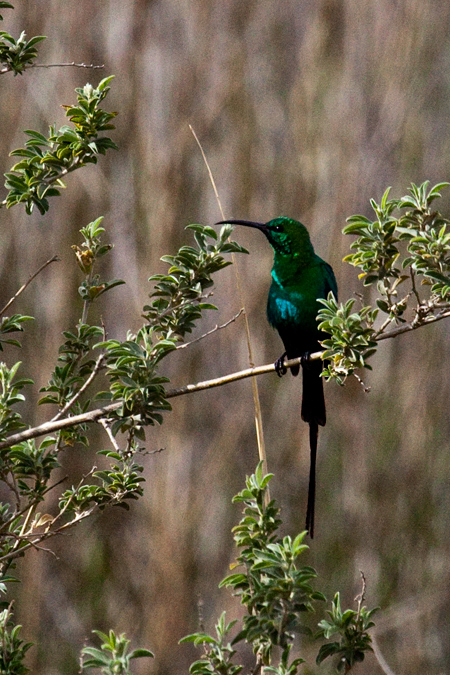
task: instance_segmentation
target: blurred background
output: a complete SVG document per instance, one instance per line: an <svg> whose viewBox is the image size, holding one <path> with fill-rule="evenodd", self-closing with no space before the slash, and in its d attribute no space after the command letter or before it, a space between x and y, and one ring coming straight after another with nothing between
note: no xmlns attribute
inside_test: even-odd
<svg viewBox="0 0 450 675"><path fill-rule="evenodd" d="M102 214L114 252L104 261L103 276L123 278L128 283L106 295L101 310L110 337L124 338L127 329L137 329L150 287L148 277L167 268L158 258L192 241L187 223L212 224L221 217L201 155L188 126L193 125L207 153L227 217L267 220L282 214L299 219L309 228L317 253L333 265L343 301L359 289L356 270L341 261L352 239L341 234L347 216L370 212L369 198L379 199L389 184L395 197L404 195L409 183L450 179L450 5L421 0L286 0L280 4L267 0L140 0L62 3L58 0L21 0L14 11L5 10L4 31L49 36L40 47L39 63L78 62L105 64L103 72L69 68L34 69L15 79L10 73L0 79L0 154L3 173L13 164L7 153L25 143L24 128L46 133L49 123L65 124L63 105L75 102L74 88L116 74L104 108L120 112L113 137L120 149L68 178L64 196L52 200L49 214L27 217L20 207L0 212L0 285L3 304L41 263L56 253L62 261L47 268L20 298L14 310L37 317L24 336L22 353L9 349L6 360L23 360L22 375L34 378L33 403L52 370L63 330L73 328L81 314L80 273L70 246L80 242L79 229ZM78 672L77 657L93 629L125 631L135 645L151 648L157 655L150 665L143 660L136 672L178 675L197 657L195 651L177 640L198 628L198 601L206 628L210 631L223 608L231 619L240 615L236 600L217 588L235 554L230 530L241 514L230 502L258 461L250 381L176 399L161 428L148 430L146 449L165 451L145 457L145 497L128 512L116 508L97 516L52 545L58 557L32 551L19 565L16 610L25 637L37 643L27 658L34 675ZM320 434L315 542L304 560L320 572L316 586L331 598L337 589L348 607L360 589L360 569L367 575L367 605L381 605L375 632L377 644L394 673L437 675L450 672L450 514L449 321L382 343L365 380L372 392L366 395L353 377L344 388L326 384L328 425ZM309 458L307 426L300 421L300 381L273 375L258 379L273 495L282 507L284 533L296 534L304 526ZM257 365L274 361L282 351L281 341L265 320L265 302L270 281L271 251L261 234L242 228L234 235L252 254L238 258ZM176 386L229 373L249 366L242 317L228 328L166 359L164 371ZM199 328L196 335L231 318L240 308L232 267L217 274L214 300L219 308ZM62 472L75 484L92 464L94 451L108 446L101 432L89 449L75 447L64 455ZM362 675L382 672L373 655L354 670ZM306 642L301 651L314 674L316 646ZM47 419L49 408L45 406L29 413L30 424ZM448 198L439 205L448 212Z"/></svg>

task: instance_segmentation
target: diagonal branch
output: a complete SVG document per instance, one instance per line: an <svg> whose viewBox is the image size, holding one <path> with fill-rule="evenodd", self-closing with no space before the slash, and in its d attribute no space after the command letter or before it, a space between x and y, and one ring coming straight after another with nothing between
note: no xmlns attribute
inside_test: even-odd
<svg viewBox="0 0 450 675"><path fill-rule="evenodd" d="M0 443L0 450L21 442L77 425L77 424L97 422L103 417L117 410L123 405L122 400L109 405L80 414L44 423L36 427L28 429L10 436ZM251 368L221 377L193 384L189 384L182 387L168 390L165 394L165 398L172 398L224 385L236 381L275 371L275 365L272 363L267 365ZM300 364L301 358L284 361L284 365L289 368ZM309 357L315 360L321 357L322 352L316 352Z"/></svg>
<svg viewBox="0 0 450 675"><path fill-rule="evenodd" d="M12 435L0 442L0 450L21 442L47 434L54 433L62 429L69 428L78 424L97 422L103 417L119 409L122 405L122 401L118 401L109 405L80 414L44 423L36 427L25 430ZM225 385L229 383L269 373L276 371L275 366L274 363L250 368L220 377L168 390L165 394L165 398L172 398ZM376 342L408 332L450 316L450 310L445 307L437 314L425 320L421 323L408 323L376 337ZM290 368L301 364L301 358L295 358L284 362L285 367ZM310 355L310 360L319 360L324 352L319 351Z"/></svg>
<svg viewBox="0 0 450 675"><path fill-rule="evenodd" d="M6 304L0 311L0 316L2 316L6 311L35 278L49 265L53 262L59 261L57 254L50 259L45 262L35 273L31 275L27 281L22 285L16 293Z"/></svg>

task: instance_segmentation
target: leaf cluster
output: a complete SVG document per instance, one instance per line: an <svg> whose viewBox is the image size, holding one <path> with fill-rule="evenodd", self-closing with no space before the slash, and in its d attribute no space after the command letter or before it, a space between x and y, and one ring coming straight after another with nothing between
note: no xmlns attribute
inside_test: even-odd
<svg viewBox="0 0 450 675"><path fill-rule="evenodd" d="M50 126L48 138L38 131L28 130L24 132L30 137L24 147L11 152L12 156L22 157L6 175L5 186L9 191L5 202L8 208L19 203L23 203L28 214L36 207L42 215L49 209L48 197L60 195L60 189L67 187L61 178L67 174L89 163L97 163L98 154L104 155L109 148L117 149L116 145L109 137L99 135L104 132L115 128L110 122L118 113L104 111L99 105L110 91L109 84L114 76L102 79L97 88L89 84L75 90L77 94L77 106L63 106L66 110L66 115L74 126L65 125L57 131L54 126Z"/></svg>
<svg viewBox="0 0 450 675"><path fill-rule="evenodd" d="M156 284L150 296L151 304L145 305L143 315L147 322L136 334L129 333L125 341L108 340L98 345L106 350L105 359L111 389L98 395L102 398L122 402L120 408L109 417L113 420L113 433L133 428L138 438L145 439L144 426L162 422L162 413L172 409L165 397L164 384L168 382L167 378L157 375L161 360L176 349L177 345L193 329L205 310L216 309L214 305L204 302L206 290L213 286L212 275L231 264L223 258L223 253L246 252L236 242L228 241L232 228L224 226L218 236L212 228L194 224L186 228L193 231L198 247L182 246L175 256L163 256L162 260L170 266L167 274L156 274L149 279Z"/></svg>
<svg viewBox="0 0 450 675"><path fill-rule="evenodd" d="M22 362L18 362L9 369L5 363L0 363L0 439L4 439L8 434L25 426L21 419L21 415L16 411L12 407L25 400L24 395L20 393L24 386L32 383L32 380L25 378L15 379L18 370Z"/></svg>
<svg viewBox="0 0 450 675"><path fill-rule="evenodd" d="M30 67L37 55L36 45L45 39L45 36L35 36L27 41L25 31L20 34L19 38L15 39L6 31L0 31L0 64L3 64L4 68L2 72L12 71L15 76L24 72L27 67ZM0 9L8 7L13 8L9 3L0 3Z"/></svg>
<svg viewBox="0 0 450 675"><path fill-rule="evenodd" d="M23 332L24 329L22 325L25 321L33 320L33 317L19 314L15 314L10 317L3 317L0 322L0 351L3 351L3 344L8 344L20 347L20 343L17 339L11 338L4 339L2 335L8 334L14 332Z"/></svg>
<svg viewBox="0 0 450 675"><path fill-rule="evenodd" d="M198 660L191 664L189 671L192 675L209 675L213 674L228 675L237 675L243 668L243 666L234 664L232 660L236 653L227 637L237 621L226 622L226 614L224 611L218 621L215 627L216 633L216 638L204 632L196 633L185 637L180 640L180 643L185 643L192 642L196 646L203 645L204 649L204 655Z"/></svg>
<svg viewBox="0 0 450 675"><path fill-rule="evenodd" d="M313 611L313 601L325 599L322 594L312 589L310 581L317 576L315 570L308 566L298 567L297 560L308 547L302 543L306 532L300 534L292 540L289 536L280 539L277 533L280 523L279 510L273 500L266 504L265 493L272 474L263 475L261 462L254 474L246 479L246 488L235 497L233 502L245 504L244 517L233 530L235 540L240 552L233 567L241 567L242 571L228 575L219 586L231 588L245 609L241 629L229 645L224 640L235 622L226 624L224 613L217 625L215 638L204 633L196 633L182 639L207 646L204 657L192 665L190 670L192 674L224 673L231 675L242 668L232 664L231 659L235 653L231 646L243 640L252 645L258 663L272 672L295 674L303 661L300 657L289 662L289 656L296 633L311 634L310 630L302 624L302 613ZM281 655L277 666L270 665L275 648L280 648Z"/></svg>
<svg viewBox="0 0 450 675"><path fill-rule="evenodd" d="M347 673L353 665L363 661L367 652L372 652L371 639L368 630L375 625L371 618L378 608L370 610L363 606L356 610L348 609L342 612L339 591L333 599L331 610L327 610L328 620L322 620L319 624L320 630L316 636L328 639L336 634L341 638L337 641L327 643L322 646L317 657L317 664L321 663L330 656L339 656L337 668L339 673Z"/></svg>
<svg viewBox="0 0 450 675"><path fill-rule="evenodd" d="M84 647L82 651L82 657L81 666L83 671L92 668L100 668L103 675L131 675L130 662L135 659L154 656L151 651L142 648L131 651L129 651L130 640L126 638L125 634L116 635L114 631L110 630L108 635L98 630L92 631L99 637L102 642L100 649L92 647Z"/></svg>
<svg viewBox="0 0 450 675"><path fill-rule="evenodd" d="M62 511L82 517L89 515L92 509L98 507L102 509L108 505L117 505L128 510L129 506L125 500L136 500L144 493L140 483L146 481L142 475L143 467L133 461L134 454L140 450L136 445L129 444L127 458L120 453L101 451L97 454L104 454L117 461L107 470L93 471L93 478L98 480L100 484L80 484L67 490L63 493L59 502L59 506Z"/></svg>
<svg viewBox="0 0 450 675"><path fill-rule="evenodd" d="M30 670L24 665L23 661L27 651L33 644L25 642L19 637L21 625L15 625L11 619L11 607L0 612L0 672L4 675L24 675Z"/></svg>
<svg viewBox="0 0 450 675"><path fill-rule="evenodd" d="M170 265L167 275L159 274L151 276L149 280L155 282L155 288L151 295L152 303L144 307L144 315L148 322L152 333L162 335L165 340L171 340L175 349L176 342L191 332L203 309L217 309L214 305L202 301L208 299L204 292L213 285L212 275L232 263L222 257L224 253L249 252L241 246L229 240L230 235L233 230L232 226L226 225L221 228L219 236L213 228L193 223L185 228L193 231L198 248L183 245L175 256L163 256L162 260Z"/></svg>
<svg viewBox="0 0 450 675"><path fill-rule="evenodd" d="M350 299L344 303L339 304L330 291L327 300L318 300L324 306L318 314L319 326L320 330L331 336L325 339L321 343L325 350L322 357L326 363L322 375L327 379L334 378L338 384L343 384L347 375L355 369L364 367L372 369L367 360L376 350L376 345L373 326L379 310L366 305L358 312L352 311L355 303L355 299Z"/></svg>
<svg viewBox="0 0 450 675"><path fill-rule="evenodd" d="M395 335L402 331L414 329L447 316L450 309L450 221L431 207L448 183L440 183L429 189L429 181L419 185L412 184L407 195L399 199L389 199L389 187L385 192L379 204L374 200L370 201L375 214L374 220L360 214L350 217L343 233L358 237L351 245L352 252L343 259L361 270L360 276L365 287L373 287L377 293L372 305L363 306L359 312L352 311L354 300L339 305L328 298L318 316L321 329L330 335L323 343L325 350L324 358L329 362L323 375L340 383L358 367L368 367L367 359L376 351L376 343L381 339ZM374 325L379 312L378 325Z"/></svg>

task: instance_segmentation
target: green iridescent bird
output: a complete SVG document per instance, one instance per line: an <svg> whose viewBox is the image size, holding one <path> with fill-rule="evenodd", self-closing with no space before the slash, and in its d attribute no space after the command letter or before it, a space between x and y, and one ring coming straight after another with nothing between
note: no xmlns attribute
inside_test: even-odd
<svg viewBox="0 0 450 675"><path fill-rule="evenodd" d="M228 220L216 224L226 224L241 225L258 229L265 234L274 251L274 259L272 271L272 281L268 295L267 314L269 322L278 332L284 344L285 351L275 363L277 372L280 376L287 372L283 364L285 356L290 359L302 356L303 388L301 415L303 420L309 424L310 434L310 471L306 523L306 527L312 539L314 532L315 476L318 430L318 426L324 426L326 422L326 413L322 377L321 379L322 361L318 360L309 361L309 354L322 350L320 343L327 335L318 330L317 315L321 306L317 299L326 299L330 290L337 297L337 286L332 267L315 254L306 226L297 221L283 216L264 223L241 220ZM298 375L299 367L290 368L293 375Z"/></svg>

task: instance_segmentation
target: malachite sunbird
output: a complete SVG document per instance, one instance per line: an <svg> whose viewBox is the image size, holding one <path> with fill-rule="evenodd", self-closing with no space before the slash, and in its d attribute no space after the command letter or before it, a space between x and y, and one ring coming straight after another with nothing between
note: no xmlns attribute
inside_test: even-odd
<svg viewBox="0 0 450 675"><path fill-rule="evenodd" d="M312 539L314 532L315 476L318 433L318 425L324 426L326 422L326 413L324 397L321 360L309 360L309 355L322 349L320 342L327 336L318 329L317 315L321 306L317 299L326 299L330 291L337 297L337 286L335 277L331 266L315 254L308 231L304 225L297 221L286 217L280 217L264 223L241 220L228 220L216 224L226 224L241 225L258 229L265 234L274 251L274 260L271 274L272 278L267 305L267 315L269 323L277 330L284 344L285 351L275 363L276 371L280 376L287 372L283 364L285 356L290 359L302 356L303 388L301 415L303 420L309 424L310 450L310 469L306 523L306 527ZM298 375L299 367L290 368L293 375Z"/></svg>

